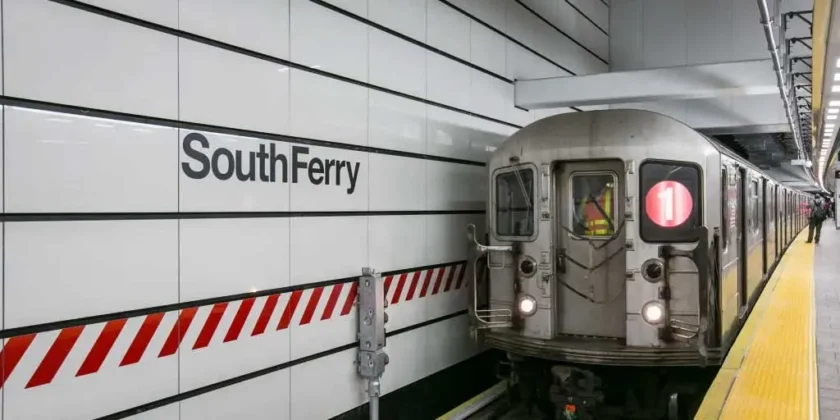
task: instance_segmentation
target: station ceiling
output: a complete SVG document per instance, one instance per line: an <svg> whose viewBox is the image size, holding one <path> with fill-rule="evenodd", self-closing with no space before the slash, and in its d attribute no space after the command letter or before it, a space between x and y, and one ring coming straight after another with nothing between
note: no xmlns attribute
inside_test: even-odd
<svg viewBox="0 0 840 420"><path fill-rule="evenodd" d="M840 114L840 30L834 30L833 22L840 18L840 0L718 0L714 1L676 0L665 2L643 0L636 2L612 2L610 9L610 43L609 72L515 81L516 105L529 110L579 106L645 109L672 116L709 136L790 186L811 191L824 191L823 178L834 161L830 149L836 156L835 120Z"/></svg>
<svg viewBox="0 0 840 420"><path fill-rule="evenodd" d="M840 124L838 117L840 113L840 22L840 2L829 0L815 0L815 14L824 22L815 22L814 34L815 40L814 65L814 87L813 116L815 132L815 160L822 163L819 167L818 174L822 177L826 189L835 190L834 170L838 168L838 156L837 128Z"/></svg>

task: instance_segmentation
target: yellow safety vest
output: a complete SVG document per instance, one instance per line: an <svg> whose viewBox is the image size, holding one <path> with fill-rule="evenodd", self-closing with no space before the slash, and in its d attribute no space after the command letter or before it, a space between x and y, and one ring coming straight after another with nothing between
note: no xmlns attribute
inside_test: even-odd
<svg viewBox="0 0 840 420"><path fill-rule="evenodd" d="M587 228L584 235L591 236L608 236L612 234L608 220L601 213L597 208L594 208L594 204L591 203L587 204L593 206L593 212L587 212ZM604 193L600 204L606 216L611 217L611 190L607 189ZM594 212L598 214L590 220L589 215Z"/></svg>

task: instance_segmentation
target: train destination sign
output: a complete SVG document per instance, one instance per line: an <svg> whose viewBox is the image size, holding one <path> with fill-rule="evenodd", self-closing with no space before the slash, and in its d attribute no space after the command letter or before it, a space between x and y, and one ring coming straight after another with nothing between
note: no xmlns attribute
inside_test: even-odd
<svg viewBox="0 0 840 420"><path fill-rule="evenodd" d="M189 159L180 163L184 174L193 179L203 179L211 174L220 181L233 180L244 182L269 182L296 183L300 180L306 180L313 185L318 185L346 187L346 194L353 194L360 171L360 162L336 159L324 159L309 155L310 147L291 145L291 160L286 155L276 152L275 142L259 143L259 151L231 150L225 147L217 147L211 150L210 142L204 135L194 132L185 136L182 143L183 151Z"/></svg>
<svg viewBox="0 0 840 420"><path fill-rule="evenodd" d="M684 223L691 215L693 208L693 201L690 191L682 184L675 181L660 181L651 188L646 195L645 200L645 211L648 218L656 224L662 227L669 228L678 226Z"/></svg>

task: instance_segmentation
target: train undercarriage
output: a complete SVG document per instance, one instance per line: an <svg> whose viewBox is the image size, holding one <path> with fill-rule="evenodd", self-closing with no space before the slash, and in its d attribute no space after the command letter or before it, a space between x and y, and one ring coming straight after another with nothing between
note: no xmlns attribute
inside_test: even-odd
<svg viewBox="0 0 840 420"><path fill-rule="evenodd" d="M519 356L508 353L506 360L499 363L498 376L507 380L511 387L509 397L521 413L518 418L553 420L587 420L591 419L604 420L622 419L641 420L663 419L672 420L692 419L706 391L717 373L718 367L630 367L571 364Z"/></svg>

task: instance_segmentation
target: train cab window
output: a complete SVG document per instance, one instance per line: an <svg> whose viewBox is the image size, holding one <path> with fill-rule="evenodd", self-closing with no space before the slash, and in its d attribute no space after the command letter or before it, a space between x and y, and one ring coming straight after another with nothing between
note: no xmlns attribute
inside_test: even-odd
<svg viewBox="0 0 840 420"><path fill-rule="evenodd" d="M495 220L497 235L501 237L531 237L534 233L534 171L529 168L525 168L502 173L497 176L495 181L496 195L496 209Z"/></svg>
<svg viewBox="0 0 840 420"><path fill-rule="evenodd" d="M670 243L679 242L693 242L697 240L695 229L702 225L701 170L696 164L684 162L649 160L640 165L640 234L643 241L650 242Z"/></svg>
<svg viewBox="0 0 840 420"><path fill-rule="evenodd" d="M616 175L611 172L604 172L596 173L577 173L570 176L571 190L571 202L574 207L571 212L572 219L570 224L575 235L592 238L605 237L610 237L616 232Z"/></svg>

